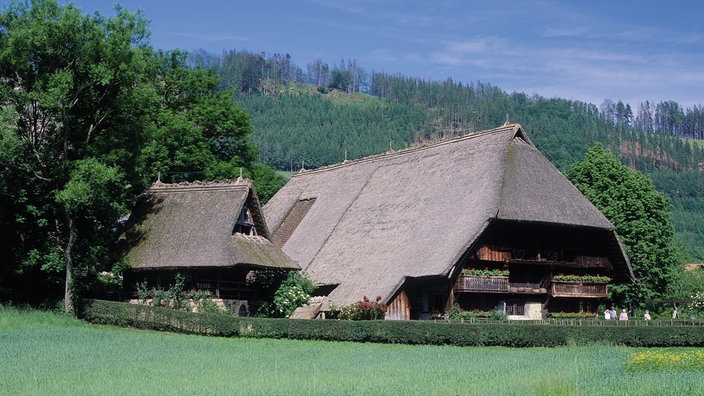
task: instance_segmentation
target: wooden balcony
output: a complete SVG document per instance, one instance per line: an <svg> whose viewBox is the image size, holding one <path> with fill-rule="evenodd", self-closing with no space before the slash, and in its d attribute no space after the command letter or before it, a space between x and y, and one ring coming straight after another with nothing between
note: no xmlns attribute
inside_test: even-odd
<svg viewBox="0 0 704 396"><path fill-rule="evenodd" d="M562 281L553 281L550 288L550 294L554 297L571 297L594 298L607 298L607 284L604 282L590 282L582 281L578 282L570 281L572 282Z"/></svg>
<svg viewBox="0 0 704 396"><path fill-rule="evenodd" d="M558 265L562 267L579 268L602 269L612 268L612 265L607 257L603 256L587 256L581 255L573 256L568 258L563 256L560 249L543 249L543 254L537 253L527 254L525 249L512 249L489 245L484 245L477 250L475 258L478 260L505 263L515 263L548 266Z"/></svg>
<svg viewBox="0 0 704 396"><path fill-rule="evenodd" d="M508 277L504 276L488 276L466 275L460 275L457 280L454 286L454 292L460 293L463 292L499 293L507 293L510 291L510 287Z"/></svg>

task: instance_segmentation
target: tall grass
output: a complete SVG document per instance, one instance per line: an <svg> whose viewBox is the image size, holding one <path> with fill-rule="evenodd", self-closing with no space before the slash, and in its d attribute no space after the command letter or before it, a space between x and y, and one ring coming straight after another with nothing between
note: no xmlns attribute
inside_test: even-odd
<svg viewBox="0 0 704 396"><path fill-rule="evenodd" d="M365 344L283 340L214 338L95 326L66 317L43 312L0 307L0 393L13 395L116 394L135 395L150 394L343 395L347 394L510 395L581 395L704 394L704 374L700 372L655 372L635 373L628 370L628 357L639 349L608 346L519 349Z"/></svg>

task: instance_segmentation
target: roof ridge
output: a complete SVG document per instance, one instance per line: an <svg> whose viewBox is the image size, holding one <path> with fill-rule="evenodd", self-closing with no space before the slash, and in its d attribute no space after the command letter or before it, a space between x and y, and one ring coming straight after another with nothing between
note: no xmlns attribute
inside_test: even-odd
<svg viewBox="0 0 704 396"><path fill-rule="evenodd" d="M477 138L492 134L505 132L509 129L515 133L522 130L521 124L517 123L506 123L496 128L472 132L466 135L433 141L429 143L423 143L398 150L393 150L352 160L347 160L338 163L322 166L318 168L309 170L302 169L291 177L310 173L326 171L364 162L369 162L407 154L432 148Z"/></svg>
<svg viewBox="0 0 704 396"><path fill-rule="evenodd" d="M188 181L176 183L164 183L160 181L155 182L147 189L150 191L185 190L189 190L201 188L219 188L224 189L233 188L252 187L253 183L250 179L240 178L234 179L225 179L210 181Z"/></svg>

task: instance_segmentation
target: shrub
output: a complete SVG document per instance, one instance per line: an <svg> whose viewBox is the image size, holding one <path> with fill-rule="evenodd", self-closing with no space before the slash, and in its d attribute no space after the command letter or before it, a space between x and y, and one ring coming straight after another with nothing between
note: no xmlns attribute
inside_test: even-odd
<svg viewBox="0 0 704 396"><path fill-rule="evenodd" d="M236 316L217 314L199 313L154 306L99 300L85 300L79 312L79 317L89 322L93 323L162 331L170 331L179 333L224 336L237 336L239 328L239 323Z"/></svg>
<svg viewBox="0 0 704 396"><path fill-rule="evenodd" d="M575 325L566 320L559 324L502 322L496 323L462 323L450 321L393 321L373 320L359 321L337 320L296 320L281 318L250 318L189 312L157 307L98 300L86 300L79 313L85 320L95 323L186 333L232 337L279 338L387 343L471 346L540 347L568 345L612 344L639 347L704 347L704 326L668 325L669 321L651 325L630 326L614 324L604 325Z"/></svg>
<svg viewBox="0 0 704 396"><path fill-rule="evenodd" d="M691 301L686 307L688 311L693 317L698 318L704 318L704 292L699 291L690 296Z"/></svg>
<svg viewBox="0 0 704 396"><path fill-rule="evenodd" d="M312 281L304 274L298 271L290 271L277 290L274 295L273 303L269 308L269 315L275 317L287 317L291 315L297 307L301 306L309 300L311 293L315 290L315 286Z"/></svg>
<svg viewBox="0 0 704 396"><path fill-rule="evenodd" d="M592 319L596 317L595 313L587 312L581 312L577 313L571 312L557 312L555 313L550 313L549 316L555 319Z"/></svg>
<svg viewBox="0 0 704 396"><path fill-rule="evenodd" d="M350 306L341 306L337 318L345 320L377 320L384 319L387 307L386 304L380 304L381 296L376 297L375 301L371 301L366 295L363 299Z"/></svg>
<svg viewBox="0 0 704 396"><path fill-rule="evenodd" d="M607 283L611 281L611 278L607 276L595 275L578 275L570 274L566 275L562 274L558 274L553 277L553 281L563 281L586 282L605 282Z"/></svg>
<svg viewBox="0 0 704 396"><path fill-rule="evenodd" d="M183 307L188 305L183 303L190 298L184 294L185 282L185 278L180 274L176 274L174 283L166 290L159 288L149 288L146 281L137 284L138 297L141 304L147 304L149 300L151 300L148 304L159 307L166 307L176 309L185 308Z"/></svg>
<svg viewBox="0 0 704 396"><path fill-rule="evenodd" d="M503 321L507 319L507 316L505 312L497 309L490 311L483 311L477 310L467 311L461 308L456 302L447 312L448 319L452 320L475 319L490 319L492 320Z"/></svg>
<svg viewBox="0 0 704 396"><path fill-rule="evenodd" d="M486 269L465 268L467 269L463 269L462 274L464 275L487 276L509 276L509 270L493 269L484 268Z"/></svg>
<svg viewBox="0 0 704 396"><path fill-rule="evenodd" d="M186 311L206 312L212 314L232 314L229 310L219 308L213 300L209 292L195 290L185 291L185 278L180 274L175 275L175 281L167 291L159 288L149 288L146 282L137 283L138 297L140 304Z"/></svg>

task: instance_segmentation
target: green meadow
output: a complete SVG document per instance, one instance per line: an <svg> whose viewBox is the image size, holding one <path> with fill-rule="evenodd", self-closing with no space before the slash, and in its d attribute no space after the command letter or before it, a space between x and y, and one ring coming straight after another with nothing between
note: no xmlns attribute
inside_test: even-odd
<svg viewBox="0 0 704 396"><path fill-rule="evenodd" d="M217 338L146 331L91 325L69 317L40 311L0 307L0 395L162 395L166 394L317 395L377 394L458 395L684 395L704 394L704 370L671 371L665 370L638 372L629 369L629 358L646 350L608 345L518 349L491 347L466 347L393 345L262 339ZM668 352L689 351L671 347Z"/></svg>

